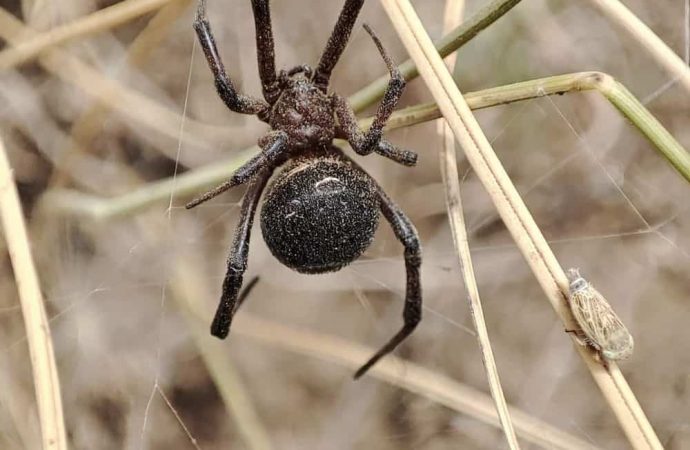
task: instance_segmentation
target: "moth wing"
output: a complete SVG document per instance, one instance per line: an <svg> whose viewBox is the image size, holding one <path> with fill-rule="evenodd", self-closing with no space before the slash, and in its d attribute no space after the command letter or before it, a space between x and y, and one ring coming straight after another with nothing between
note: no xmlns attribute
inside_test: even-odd
<svg viewBox="0 0 690 450"><path fill-rule="evenodd" d="M588 288L577 291L571 294L570 298L571 308L573 315L592 346L601 352L608 359L625 359L632 353L633 345L632 337L623 323L609 304L601 294L589 285Z"/></svg>
<svg viewBox="0 0 690 450"><path fill-rule="evenodd" d="M596 338L599 334L596 329L596 317L598 309L595 304L596 299L592 292L592 289L583 289L571 293L569 300L572 313L576 321L587 339L587 343L600 350L600 341Z"/></svg>

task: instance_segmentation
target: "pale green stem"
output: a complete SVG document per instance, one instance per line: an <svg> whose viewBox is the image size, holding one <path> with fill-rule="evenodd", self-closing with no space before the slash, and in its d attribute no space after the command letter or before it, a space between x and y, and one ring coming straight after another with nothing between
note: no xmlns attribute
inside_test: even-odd
<svg viewBox="0 0 690 450"><path fill-rule="evenodd" d="M686 180L690 181L690 155L639 101L620 83L607 74L596 72L582 72L527 81L469 93L464 96L468 104L473 110L550 95L561 94L572 91L594 90L599 92L629 119ZM54 190L44 196L44 206L55 210L85 216L96 221L129 215L154 203L169 199L172 190L177 197L186 197L226 180L232 173L258 151L258 147L254 146L240 152L231 159L190 171L178 176L149 184L130 193L112 198L103 198L68 190ZM395 112L389 122L388 129L405 127L439 118L440 114L435 104L431 103L409 107ZM367 127L372 118L360 120L360 126Z"/></svg>

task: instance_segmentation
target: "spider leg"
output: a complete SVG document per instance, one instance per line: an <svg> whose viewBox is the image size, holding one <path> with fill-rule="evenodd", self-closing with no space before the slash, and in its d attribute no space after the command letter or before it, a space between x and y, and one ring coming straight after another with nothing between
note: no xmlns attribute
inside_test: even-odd
<svg viewBox="0 0 690 450"><path fill-rule="evenodd" d="M269 105L262 100L258 99L238 93L235 87L230 79L227 75L221 58L218 51L206 14L206 0L199 0L199 3L195 20L193 25L209 66L214 76L216 87L218 94L230 110L240 113L247 114L259 114L264 113L269 110Z"/></svg>
<svg viewBox="0 0 690 450"><path fill-rule="evenodd" d="M362 144L365 140L365 136L359 128L356 116L344 97L334 94L333 97L339 124L338 128L336 132L336 137L346 139L357 153L362 154L369 154L362 152ZM415 152L405 149L401 149L382 138L381 138L373 151L398 163L407 166L412 166L416 165L418 156Z"/></svg>
<svg viewBox="0 0 690 450"><path fill-rule="evenodd" d="M392 145L388 144L388 154L384 149L383 154L379 149L384 127L402 94L406 83L403 75L388 55L378 38L367 24L364 29L369 33L380 52L390 72L390 79L382 100L379 105L373 121L368 131L364 134L358 128L354 114L346 99L338 95L333 96L335 111L343 132L347 135L348 141L353 148L358 154L365 155L375 151L389 157Z"/></svg>
<svg viewBox="0 0 690 450"><path fill-rule="evenodd" d="M350 35L359 13L365 0L346 0L338 18L337 22L329 39L316 69L313 81L325 94L327 89L332 71L344 50L347 45Z"/></svg>
<svg viewBox="0 0 690 450"><path fill-rule="evenodd" d="M358 379L380 359L392 351L412 333L421 320L422 314L422 296L419 270L421 265L421 247L416 229L409 219L402 211L385 193L379 185L378 192L381 205L381 210L384 216L390 223L396 236L404 246L405 250L404 254L407 278L405 304L403 314L404 324L400 331L395 335L372 357L355 373L354 378Z"/></svg>
<svg viewBox="0 0 690 450"><path fill-rule="evenodd" d="M263 150L234 172L229 180L208 191L185 205L185 209L191 209L211 199L236 186L246 183L258 172L263 168L274 165L279 158L285 153L288 136L284 131L273 131L260 139L259 143Z"/></svg>
<svg viewBox="0 0 690 450"><path fill-rule="evenodd" d="M227 263L227 269L222 288L222 294L211 328L211 334L221 339L225 338L228 334L233 316L255 282L252 282L238 299L238 294L242 285L243 275L247 267L247 263L250 238L250 234L256 209L263 190L272 172L271 167L263 170L251 181L242 203L239 223L236 229L232 246Z"/></svg>
<svg viewBox="0 0 690 450"><path fill-rule="evenodd" d="M396 162L406 166L415 166L417 162L418 157L417 153L406 149L401 149L387 141L388 140L381 139L374 151L380 155L388 158Z"/></svg>
<svg viewBox="0 0 690 450"><path fill-rule="evenodd" d="M277 80L275 65L275 54L270 12L269 0L251 0L255 23L257 54L259 73L261 79L264 98L271 104L275 103L280 92Z"/></svg>

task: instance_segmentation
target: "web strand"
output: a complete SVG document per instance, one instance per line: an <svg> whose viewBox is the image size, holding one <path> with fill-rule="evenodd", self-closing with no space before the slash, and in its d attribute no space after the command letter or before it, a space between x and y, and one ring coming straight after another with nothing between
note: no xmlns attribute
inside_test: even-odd
<svg viewBox="0 0 690 450"><path fill-rule="evenodd" d="M196 440L190 435L188 430L172 407L160 388L159 381L160 373L161 345L163 326L165 315L166 293L168 281L165 280L161 290L161 296L160 313L157 325L157 330L156 357L154 382L148 400L144 413L141 433L140 448L144 449L146 440L146 430L151 406L156 392L159 392L161 396L171 409L194 445L196 446ZM196 40L192 39L192 48L190 58L186 88L181 121L180 124L172 185L168 207L166 211L168 227L172 229L172 213L175 190L180 157L184 139L184 127L186 120L187 109L193 69L194 57L196 50Z"/></svg>

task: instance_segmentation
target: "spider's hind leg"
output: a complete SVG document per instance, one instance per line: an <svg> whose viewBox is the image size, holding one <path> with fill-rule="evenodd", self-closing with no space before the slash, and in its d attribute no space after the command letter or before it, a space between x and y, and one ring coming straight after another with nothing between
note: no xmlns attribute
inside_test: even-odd
<svg viewBox="0 0 690 450"><path fill-rule="evenodd" d="M381 209L384 216L390 223L396 236L405 247L404 255L407 277L405 303L403 314L404 324L400 331L395 335L372 357L355 373L354 378L359 378L380 359L392 351L412 333L421 320L422 314L422 298L420 274L421 260L421 247L416 229L409 219L395 203L378 186L378 192L381 204Z"/></svg>
<svg viewBox="0 0 690 450"><path fill-rule="evenodd" d="M242 202L239 224L236 229L232 246L227 263L227 270L223 284L221 298L211 328L211 334L219 338L223 339L228 335L233 316L253 285L256 279L252 281L245 291L238 297L243 281L243 277L247 264L251 230L256 209L263 190L272 173L272 169L264 169L252 180Z"/></svg>

